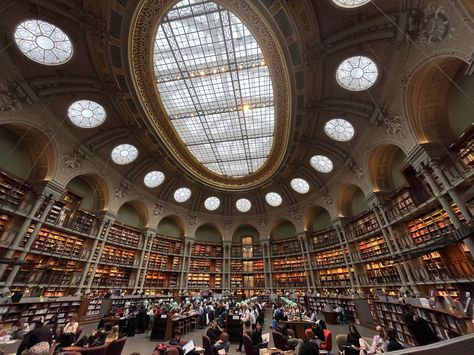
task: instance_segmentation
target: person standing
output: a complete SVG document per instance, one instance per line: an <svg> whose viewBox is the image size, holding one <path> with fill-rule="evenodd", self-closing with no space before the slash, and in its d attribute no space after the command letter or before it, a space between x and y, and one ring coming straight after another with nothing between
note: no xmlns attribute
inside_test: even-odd
<svg viewBox="0 0 474 355"><path fill-rule="evenodd" d="M421 346L431 344L440 340L438 338L431 328L428 322L424 319L420 317L416 311L415 307L410 305L406 305L405 312L405 323L410 332L415 340L417 346Z"/></svg>
<svg viewBox="0 0 474 355"><path fill-rule="evenodd" d="M44 327L43 323L40 321L33 321L34 329L28 332L24 337L18 349L16 354L19 355L23 353L23 351L27 350L28 354L43 355L49 355L51 343L52 343L52 334L50 330Z"/></svg>
<svg viewBox="0 0 474 355"><path fill-rule="evenodd" d="M247 304L243 303L242 307L241 322L241 330L239 347L236 349L239 353L240 352L242 347L243 341L243 335L247 332L250 334L252 331L251 319L250 315L250 311Z"/></svg>

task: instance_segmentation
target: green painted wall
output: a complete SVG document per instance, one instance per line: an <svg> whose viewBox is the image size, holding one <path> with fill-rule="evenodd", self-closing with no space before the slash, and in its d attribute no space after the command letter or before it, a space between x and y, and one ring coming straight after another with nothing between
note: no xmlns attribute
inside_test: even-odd
<svg viewBox="0 0 474 355"><path fill-rule="evenodd" d="M196 231L195 236L195 240L199 241L203 241L217 243L222 241L221 235L220 234L214 227L208 226L200 226Z"/></svg>
<svg viewBox="0 0 474 355"><path fill-rule="evenodd" d="M95 208L95 203L93 193L93 191L87 182L79 177L76 177L69 182L66 187L67 189L76 194L77 194L83 198L81 204L80 208L88 211L93 212Z"/></svg>
<svg viewBox="0 0 474 355"><path fill-rule="evenodd" d="M398 150L396 156L394 157L394 161L392 167L392 179L395 189L397 189L401 187L405 184L405 180L401 172L403 167L405 166L405 165L404 161L406 157L402 150Z"/></svg>
<svg viewBox="0 0 474 355"><path fill-rule="evenodd" d="M130 227L141 228L141 223L140 218L134 207L127 203L125 203L125 204L121 206L118 212L118 216L117 220L121 223L130 226Z"/></svg>
<svg viewBox="0 0 474 355"><path fill-rule="evenodd" d="M352 216L358 215L358 214L363 212L369 209L369 207L364 195L360 189L357 189L357 190L353 197L351 206L352 210Z"/></svg>
<svg viewBox="0 0 474 355"><path fill-rule="evenodd" d="M465 93L461 92L457 87L453 85L450 91L448 102L448 106L449 124L455 135L458 136L469 126L474 122L474 76L465 76L463 70L462 69L454 79L457 84Z"/></svg>
<svg viewBox="0 0 474 355"><path fill-rule="evenodd" d="M283 222L275 229L271 235L272 240L277 240L288 239L292 237L296 236L296 229L294 225L290 222Z"/></svg>
<svg viewBox="0 0 474 355"><path fill-rule="evenodd" d="M239 228L235 231L232 239L233 243L240 244L241 244L242 240L242 237L247 236L252 236L253 238L253 243L259 243L260 239L260 235L259 235L258 231L251 227L242 227L240 228Z"/></svg>
<svg viewBox="0 0 474 355"><path fill-rule="evenodd" d="M0 125L0 168L5 171L9 172L23 179L27 179L33 163L30 155L25 145L22 144L16 145L20 138L11 131Z"/></svg>
<svg viewBox="0 0 474 355"><path fill-rule="evenodd" d="M331 226L331 219L329 213L325 210L323 210L317 214L314 219L311 227L313 232L322 230L327 228Z"/></svg>
<svg viewBox="0 0 474 355"><path fill-rule="evenodd" d="M171 219L167 218L163 218L160 222L157 229L160 234L163 234L176 237L182 237L183 235L179 227L176 223L176 222Z"/></svg>

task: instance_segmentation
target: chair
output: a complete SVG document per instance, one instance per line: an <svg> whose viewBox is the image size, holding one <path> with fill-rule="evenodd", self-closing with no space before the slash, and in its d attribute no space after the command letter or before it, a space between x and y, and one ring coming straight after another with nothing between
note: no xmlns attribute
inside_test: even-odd
<svg viewBox="0 0 474 355"><path fill-rule="evenodd" d="M126 337L122 337L124 338L117 339L109 343L106 351L106 355L120 355L123 349L127 339Z"/></svg>
<svg viewBox="0 0 474 355"><path fill-rule="evenodd" d="M204 334L202 337L203 347L205 350L205 355L215 355L217 352L213 347L211 343L210 338L206 335Z"/></svg>
<svg viewBox="0 0 474 355"><path fill-rule="evenodd" d="M275 347L276 347L281 350L293 350L293 348L289 347L286 340L282 334L280 332L272 331L272 334Z"/></svg>
<svg viewBox="0 0 474 355"><path fill-rule="evenodd" d="M332 348L332 333L330 330L326 329L323 330L324 334L325 340L324 342L320 344L320 350L325 350L329 353L331 352Z"/></svg>
<svg viewBox="0 0 474 355"><path fill-rule="evenodd" d="M81 353L81 354L94 355L105 355L107 350L108 344L104 344L104 345L96 347L88 348L84 348L77 351Z"/></svg>
<svg viewBox="0 0 474 355"><path fill-rule="evenodd" d="M64 355L81 355L81 353L76 351L67 351L62 353Z"/></svg>
<svg viewBox="0 0 474 355"><path fill-rule="evenodd" d="M344 351L344 347L347 343L347 335L345 334L338 334L336 337L336 343L339 349L339 351Z"/></svg>
<svg viewBox="0 0 474 355"><path fill-rule="evenodd" d="M80 335L81 335L83 330L83 326L78 325L77 329L74 335L74 341L75 343L78 339L79 341Z"/></svg>
<svg viewBox="0 0 474 355"><path fill-rule="evenodd" d="M243 334L243 343L246 355L259 355L259 353L258 349L254 349L254 348L252 340L249 335L245 334Z"/></svg>

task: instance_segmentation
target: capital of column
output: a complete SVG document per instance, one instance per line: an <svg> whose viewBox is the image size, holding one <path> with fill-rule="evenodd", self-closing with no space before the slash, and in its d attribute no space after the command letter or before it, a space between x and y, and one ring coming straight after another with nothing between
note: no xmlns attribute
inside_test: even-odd
<svg viewBox="0 0 474 355"><path fill-rule="evenodd" d="M107 211L102 211L98 214L97 218L102 221L110 223L114 223L118 217L117 214L109 210L105 210Z"/></svg>
<svg viewBox="0 0 474 355"><path fill-rule="evenodd" d="M51 180L47 181L43 181L37 185L35 190L44 194L49 197L51 194L54 199L58 199L66 193L66 188L62 185L55 181Z"/></svg>

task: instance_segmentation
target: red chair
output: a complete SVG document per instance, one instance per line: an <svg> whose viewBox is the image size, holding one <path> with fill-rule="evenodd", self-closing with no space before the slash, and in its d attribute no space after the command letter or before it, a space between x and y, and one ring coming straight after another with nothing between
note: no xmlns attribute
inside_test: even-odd
<svg viewBox="0 0 474 355"><path fill-rule="evenodd" d="M285 338L280 332L272 331L272 334L275 347L281 350L294 350L294 348L288 346Z"/></svg>
<svg viewBox="0 0 474 355"><path fill-rule="evenodd" d="M109 343L108 346L106 353L106 355L120 355L122 352L127 339L126 337L122 337L124 338L117 339Z"/></svg>
<svg viewBox="0 0 474 355"><path fill-rule="evenodd" d="M330 330L326 329L324 329L323 332L324 332L325 340L324 342L320 344L320 350L325 350L329 353L331 352L332 348L332 333Z"/></svg>
<svg viewBox="0 0 474 355"><path fill-rule="evenodd" d="M259 353L258 349L254 349L253 343L252 340L248 334L243 334L243 343L246 355L259 355Z"/></svg>
<svg viewBox="0 0 474 355"><path fill-rule="evenodd" d="M217 352L212 345L210 339L207 335L204 334L202 337L203 347L205 350L205 355L215 355Z"/></svg>

